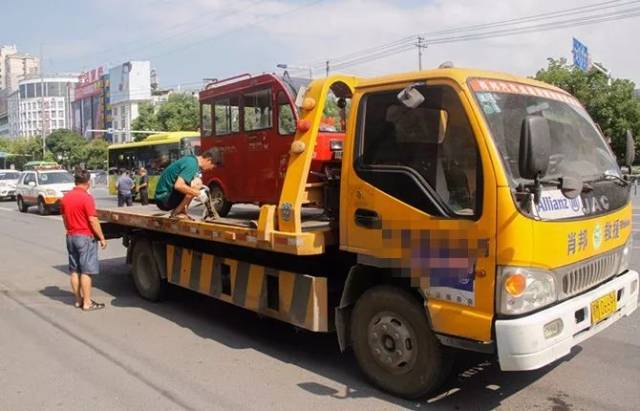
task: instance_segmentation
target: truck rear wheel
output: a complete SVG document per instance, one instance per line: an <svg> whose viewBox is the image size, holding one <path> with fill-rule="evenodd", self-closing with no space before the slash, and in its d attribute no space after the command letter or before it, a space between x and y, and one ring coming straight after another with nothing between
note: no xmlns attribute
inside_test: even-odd
<svg viewBox="0 0 640 411"><path fill-rule="evenodd" d="M233 204L226 199L224 192L220 186L216 183L212 183L209 188L211 197L214 201L214 206L217 212L221 217L225 217L229 212Z"/></svg>
<svg viewBox="0 0 640 411"><path fill-rule="evenodd" d="M155 260L153 253L152 247L150 242L145 240L139 240L135 242L132 258L132 271L134 283L139 294L144 298L151 301L158 301L163 299L166 295L167 287L167 283L166 279L162 277Z"/></svg>
<svg viewBox="0 0 640 411"><path fill-rule="evenodd" d="M351 315L351 340L356 358L361 369L370 381L382 389L395 395L410 399L421 398L437 387L448 373L449 365L443 349L430 328L424 308L412 295L402 289L386 285L375 287L367 291L358 300Z"/></svg>

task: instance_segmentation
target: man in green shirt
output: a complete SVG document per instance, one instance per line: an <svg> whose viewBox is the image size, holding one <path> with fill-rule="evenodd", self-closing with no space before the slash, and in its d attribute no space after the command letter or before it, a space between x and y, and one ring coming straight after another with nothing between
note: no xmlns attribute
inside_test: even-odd
<svg viewBox="0 0 640 411"><path fill-rule="evenodd" d="M164 211L171 211L171 216L178 218L189 218L186 211L188 206L193 198L199 195L202 182L196 176L199 170L206 171L215 168L214 155L210 152L205 152L198 156L186 156L172 163L165 169L160 177L156 187L155 196L156 203L159 208Z"/></svg>

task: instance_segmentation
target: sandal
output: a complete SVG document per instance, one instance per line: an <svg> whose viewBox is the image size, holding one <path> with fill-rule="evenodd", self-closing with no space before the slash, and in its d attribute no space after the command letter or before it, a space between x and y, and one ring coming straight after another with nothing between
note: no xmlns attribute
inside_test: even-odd
<svg viewBox="0 0 640 411"><path fill-rule="evenodd" d="M90 306L86 308L82 306L82 310L85 311L92 311L99 310L105 308L105 304L94 302L96 301L92 301Z"/></svg>
<svg viewBox="0 0 640 411"><path fill-rule="evenodd" d="M74 305L75 308L80 308L82 307L82 303L78 302L75 302Z"/></svg>

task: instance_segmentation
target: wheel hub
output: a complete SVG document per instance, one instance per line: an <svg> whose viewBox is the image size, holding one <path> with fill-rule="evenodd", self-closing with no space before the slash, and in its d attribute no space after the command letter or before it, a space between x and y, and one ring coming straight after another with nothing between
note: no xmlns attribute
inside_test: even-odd
<svg viewBox="0 0 640 411"><path fill-rule="evenodd" d="M368 327L368 344L375 361L386 370L395 374L402 374L411 370L415 362L417 355L416 335L409 323L397 314L388 312L376 314L371 320Z"/></svg>

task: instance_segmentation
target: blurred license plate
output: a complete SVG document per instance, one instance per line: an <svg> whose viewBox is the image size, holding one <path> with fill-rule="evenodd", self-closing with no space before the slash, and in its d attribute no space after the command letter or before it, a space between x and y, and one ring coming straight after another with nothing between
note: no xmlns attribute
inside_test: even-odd
<svg viewBox="0 0 640 411"><path fill-rule="evenodd" d="M337 159L342 159L342 156L343 152L341 151L335 151L334 154L334 158Z"/></svg>
<svg viewBox="0 0 640 411"><path fill-rule="evenodd" d="M592 325L597 323L607 318L616 311L617 299L616 293L617 292L613 291L595 300L591 304L591 321Z"/></svg>

